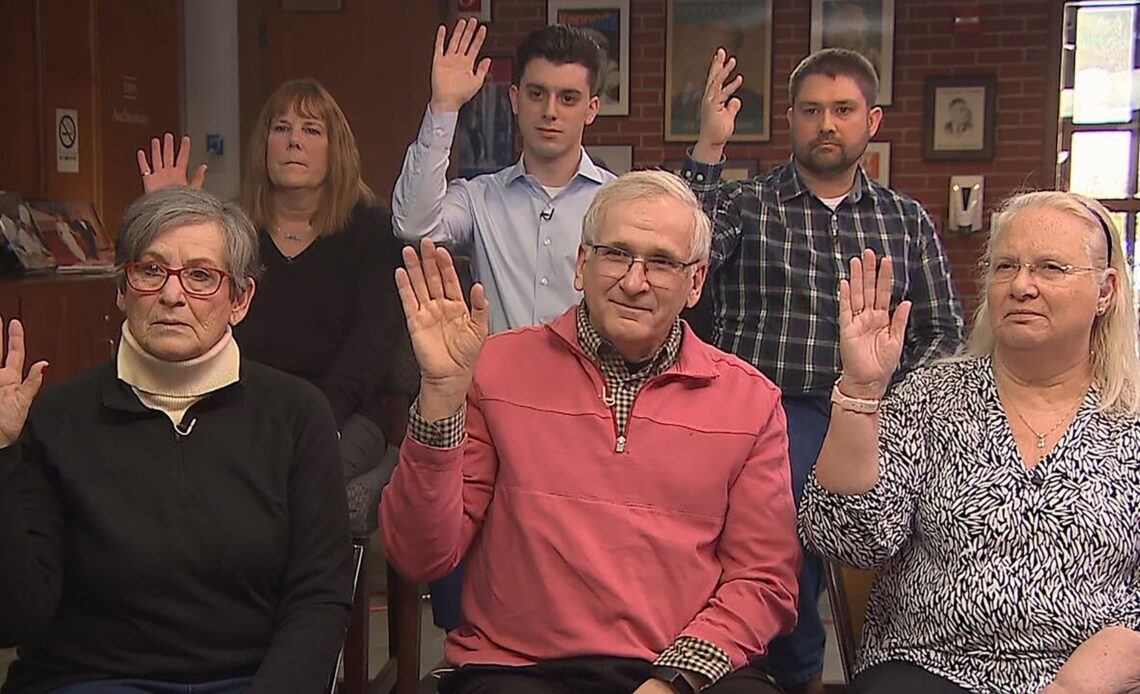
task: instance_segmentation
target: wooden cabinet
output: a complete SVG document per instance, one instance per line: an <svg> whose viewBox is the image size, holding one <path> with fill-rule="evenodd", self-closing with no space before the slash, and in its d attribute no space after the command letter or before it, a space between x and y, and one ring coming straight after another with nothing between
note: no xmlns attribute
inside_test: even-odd
<svg viewBox="0 0 1140 694"><path fill-rule="evenodd" d="M43 358L51 365L46 374L46 384L55 383L114 357L123 317L116 304L116 290L113 278L106 276L81 276L47 275L39 277L0 280L0 306L4 319L19 318L25 327L27 350L27 365Z"/></svg>
<svg viewBox="0 0 1140 694"><path fill-rule="evenodd" d="M0 71L4 91L0 119L0 190L13 190L28 198L93 201L112 237L125 208L141 193L135 151L146 146L151 137L167 131L179 132L182 113L181 64L181 1L173 0L0 0L0 24L5 30L0 46ZM76 111L78 171L61 171L57 163L57 108ZM196 156L204 152L204 143L197 143Z"/></svg>

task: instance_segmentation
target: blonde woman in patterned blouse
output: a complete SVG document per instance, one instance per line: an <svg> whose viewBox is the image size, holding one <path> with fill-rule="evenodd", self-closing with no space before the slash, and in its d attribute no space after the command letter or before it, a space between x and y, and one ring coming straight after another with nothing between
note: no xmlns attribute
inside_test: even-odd
<svg viewBox="0 0 1140 694"><path fill-rule="evenodd" d="M965 692L1075 694L1089 692L1140 692L1140 374L1133 289L1118 234L1105 208L1095 201L1067 193L1041 192L1015 196L995 218L984 261L984 293L966 356L918 369L883 401L900 353L910 303L887 315L893 276L888 258L878 268L872 252L851 261L851 283L842 282L840 322L843 376L836 385L831 426L799 512L803 542L828 558L876 571L857 674L849 692Z"/></svg>

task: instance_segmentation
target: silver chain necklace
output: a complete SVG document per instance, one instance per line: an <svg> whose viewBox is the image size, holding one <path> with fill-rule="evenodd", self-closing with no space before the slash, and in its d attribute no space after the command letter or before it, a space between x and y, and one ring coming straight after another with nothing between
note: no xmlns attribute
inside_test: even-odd
<svg viewBox="0 0 1140 694"><path fill-rule="evenodd" d="M1038 433L1015 406L1010 400L1010 407L1017 416L1022 422L1036 438L1036 448L1040 449L1044 449L1046 444L1046 439L1064 423L1078 408L1085 398L1083 394L1066 413L1062 418L1053 425L1050 429L1043 433Z"/></svg>
<svg viewBox="0 0 1140 694"><path fill-rule="evenodd" d="M277 226L276 229L279 235L283 237L284 239L292 241L303 241L306 237L296 233L283 230L280 226Z"/></svg>

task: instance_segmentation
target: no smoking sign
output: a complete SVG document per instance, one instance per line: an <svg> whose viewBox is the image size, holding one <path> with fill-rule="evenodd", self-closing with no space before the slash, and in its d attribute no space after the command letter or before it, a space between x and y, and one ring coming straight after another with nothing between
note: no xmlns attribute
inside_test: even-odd
<svg viewBox="0 0 1140 694"><path fill-rule="evenodd" d="M78 134L78 115L75 109L55 109L56 118L57 172L78 173L79 169Z"/></svg>

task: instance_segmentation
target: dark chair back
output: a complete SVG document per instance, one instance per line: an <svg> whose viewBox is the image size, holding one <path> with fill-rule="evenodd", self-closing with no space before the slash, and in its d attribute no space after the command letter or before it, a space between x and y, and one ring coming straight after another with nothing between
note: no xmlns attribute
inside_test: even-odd
<svg viewBox="0 0 1140 694"><path fill-rule="evenodd" d="M871 587L874 579L874 573L843 566L835 562L825 560L825 577L837 640L845 676L848 682L853 679L858 651L861 645L864 620Z"/></svg>

